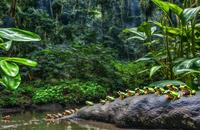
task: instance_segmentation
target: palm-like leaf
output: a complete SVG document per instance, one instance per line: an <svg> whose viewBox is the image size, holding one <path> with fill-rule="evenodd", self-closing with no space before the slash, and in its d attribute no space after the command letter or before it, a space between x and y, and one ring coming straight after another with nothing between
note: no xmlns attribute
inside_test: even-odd
<svg viewBox="0 0 200 130"><path fill-rule="evenodd" d="M130 33L132 33L134 36L127 39L128 40L138 39L139 40L145 41L147 38L146 34L144 32L140 32L136 29L138 28L129 28L131 29L127 29L123 30L123 32Z"/></svg>
<svg viewBox="0 0 200 130"><path fill-rule="evenodd" d="M160 22L153 22L153 23L161 28L161 29L169 34L176 36L181 36L182 34L182 30L179 28L171 27L162 25Z"/></svg>
<svg viewBox="0 0 200 130"><path fill-rule="evenodd" d="M134 36L131 37L127 39L128 41L135 40L145 41L146 39L146 37Z"/></svg>
<svg viewBox="0 0 200 130"><path fill-rule="evenodd" d="M178 69L180 70L176 70L175 75L181 75L183 77L186 75L193 74L197 73L200 74L200 71L192 69Z"/></svg>
<svg viewBox="0 0 200 130"><path fill-rule="evenodd" d="M185 26L189 21L190 21L196 18L197 15L200 10L200 6L193 8L189 8L183 9L178 6L178 5L167 2L165 2L161 0L151 0L162 10L167 14L169 14L171 10L173 12L178 16L179 16L179 17Z"/></svg>
<svg viewBox="0 0 200 130"><path fill-rule="evenodd" d="M180 16L182 14L183 10L182 8L175 4L169 3L170 2L165 2L161 0L151 0L162 10L164 11L162 12L166 12L164 13L169 14L170 11L174 12L177 16Z"/></svg>
<svg viewBox="0 0 200 130"><path fill-rule="evenodd" d="M184 9L184 10L181 17L184 24L186 25L187 23L195 18L196 18L196 15L197 17L199 10L200 12L200 6L193 8L188 8Z"/></svg>
<svg viewBox="0 0 200 130"><path fill-rule="evenodd" d="M199 68L200 58L195 58L191 59L188 59L183 61L177 65L173 67L173 71L175 75L178 75L188 73L200 73L199 69L198 71Z"/></svg>
<svg viewBox="0 0 200 130"><path fill-rule="evenodd" d="M147 57L142 57L144 58L140 58L134 62L155 62L155 59Z"/></svg>

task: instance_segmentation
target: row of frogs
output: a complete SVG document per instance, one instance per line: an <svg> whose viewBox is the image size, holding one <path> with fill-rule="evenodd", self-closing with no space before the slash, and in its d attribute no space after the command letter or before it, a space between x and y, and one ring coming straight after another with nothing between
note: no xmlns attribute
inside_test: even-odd
<svg viewBox="0 0 200 130"><path fill-rule="evenodd" d="M177 100L181 98L183 96L192 96L196 94L196 91L190 88L189 86L185 85L181 85L177 87L171 84L169 84L163 87L151 87L135 88L135 90L126 90L126 92L118 91L117 94L118 94L120 99L123 100L128 97L133 96L137 96L151 94L155 94L159 96L162 95L166 95L166 99L171 101L172 100ZM106 99L101 99L100 102L103 105L107 103L108 102L113 102L115 99L115 97L109 96L107 96ZM92 106L95 104L91 101L86 101L86 105L88 106Z"/></svg>

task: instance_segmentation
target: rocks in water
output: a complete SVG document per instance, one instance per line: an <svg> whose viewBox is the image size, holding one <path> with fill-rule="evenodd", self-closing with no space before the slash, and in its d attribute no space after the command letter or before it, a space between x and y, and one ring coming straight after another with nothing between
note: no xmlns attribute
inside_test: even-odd
<svg viewBox="0 0 200 130"><path fill-rule="evenodd" d="M174 101L169 101L166 99L166 95L161 96L157 96L153 94L138 96L129 97L123 100L117 99L111 103L107 103L104 105L100 104L96 104L93 106L81 108L78 112L76 117L84 119L100 121L111 123L113 123L120 127L133 128L161 128L170 129L174 128L181 129L200 129L200 93L198 93L194 96L186 97L182 97L181 99Z"/></svg>
<svg viewBox="0 0 200 130"><path fill-rule="evenodd" d="M11 120L11 116L9 115L5 115L7 116L2 117L2 122L7 123L9 123Z"/></svg>
<svg viewBox="0 0 200 130"><path fill-rule="evenodd" d="M64 119L70 119L71 116L77 112L78 112L79 109L75 108L76 109L69 109L68 111L68 109L61 113L52 114L48 113L46 115L44 119L46 121L50 123L55 123L53 122L58 121Z"/></svg>

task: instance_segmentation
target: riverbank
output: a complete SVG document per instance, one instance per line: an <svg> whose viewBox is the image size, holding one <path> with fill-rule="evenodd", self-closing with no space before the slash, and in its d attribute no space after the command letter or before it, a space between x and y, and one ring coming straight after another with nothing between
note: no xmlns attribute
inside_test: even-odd
<svg viewBox="0 0 200 130"><path fill-rule="evenodd" d="M67 109L79 108L84 107L80 105L78 106L79 105L64 106L58 103L51 103L49 104L33 105L18 107L12 107L4 108L0 108L0 112L4 114L12 114L28 111L44 112L52 112L59 111L63 111Z"/></svg>
<svg viewBox="0 0 200 130"><path fill-rule="evenodd" d="M0 90L0 108L6 108L11 109L9 108L30 109L47 109L56 106L55 108L62 108L60 107L69 108L85 105L85 101L90 100L94 101L98 101L102 98L106 98L105 97L107 93L106 89L102 86L90 81L86 82L77 80L66 80L58 81L60 80L56 81L52 82L54 83L40 81L27 83L26 84L22 84L17 90L13 91L5 89ZM54 104L54 106L48 106L52 104Z"/></svg>

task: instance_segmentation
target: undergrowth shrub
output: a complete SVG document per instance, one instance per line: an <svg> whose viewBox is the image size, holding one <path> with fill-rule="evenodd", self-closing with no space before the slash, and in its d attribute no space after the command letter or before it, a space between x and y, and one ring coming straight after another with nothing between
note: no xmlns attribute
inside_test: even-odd
<svg viewBox="0 0 200 130"><path fill-rule="evenodd" d="M83 82L75 80L76 81L63 81L54 86L48 85L44 87L42 87L37 91L34 94L33 98L33 102L37 104L52 103L57 102L55 103L60 103L65 105L70 104L84 104L84 103L86 100L99 101L100 98L104 98L106 95L106 90L102 86L97 84L98 83L90 82Z"/></svg>
<svg viewBox="0 0 200 130"><path fill-rule="evenodd" d="M146 65L143 63L137 63L133 61L124 62L122 61L113 61L113 64L115 68L115 73L122 81L122 85L123 83L125 90L126 88L133 89L140 86L148 85L149 80L149 76L148 71L146 68Z"/></svg>
<svg viewBox="0 0 200 130"><path fill-rule="evenodd" d="M27 106L31 104L32 104L32 98L33 94L36 90L36 88L32 85L21 85L17 90L13 91L4 89L5 90L1 90L0 99L0 107L13 107L17 106L20 107Z"/></svg>

